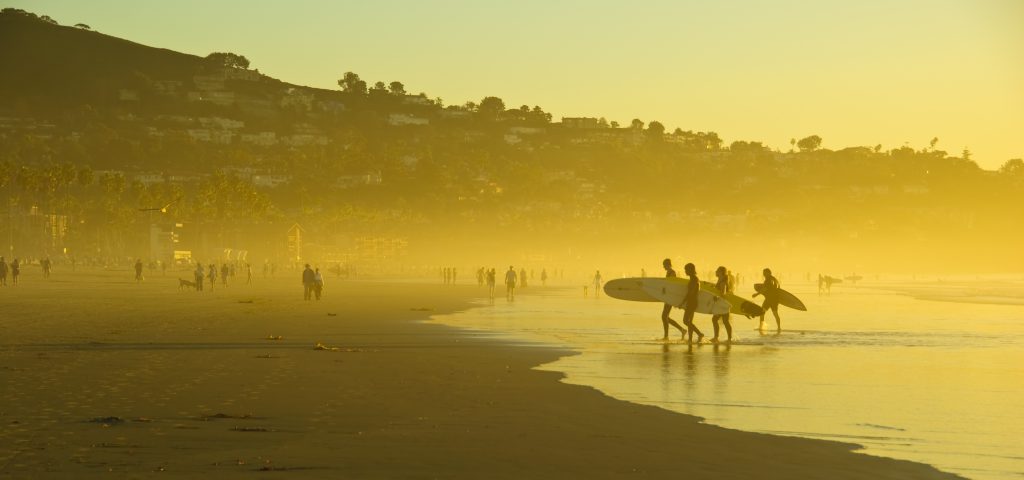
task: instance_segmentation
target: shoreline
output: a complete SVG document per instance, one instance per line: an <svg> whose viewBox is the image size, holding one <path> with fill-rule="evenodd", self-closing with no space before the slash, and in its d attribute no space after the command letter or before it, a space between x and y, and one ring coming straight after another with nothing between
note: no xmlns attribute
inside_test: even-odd
<svg viewBox="0 0 1024 480"><path fill-rule="evenodd" d="M0 292L9 313L0 322L8 333L0 342L0 378L7 387L0 397L0 477L81 478L119 473L248 478L255 471L289 471L289 476L382 478L403 477L593 477L697 475L856 478L960 478L927 465L857 453L858 445L745 432L704 424L696 417L615 399L593 388L563 383L564 374L536 369L574 352L564 348L516 344L439 323L428 317L472 309L477 287L328 280L323 303L303 303L297 282L274 280L271 285L233 286L212 293L178 292L174 275L139 285L119 280L84 285L36 280ZM133 300L113 310L108 306L127 292ZM317 341L330 349L314 350Z"/></svg>

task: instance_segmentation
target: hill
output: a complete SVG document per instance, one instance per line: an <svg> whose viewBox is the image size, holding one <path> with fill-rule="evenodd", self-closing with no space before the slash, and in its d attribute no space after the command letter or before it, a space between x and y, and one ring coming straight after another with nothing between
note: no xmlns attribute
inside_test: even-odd
<svg viewBox="0 0 1024 480"><path fill-rule="evenodd" d="M758 264L769 250L776 261L802 265L841 264L848 268L932 268L936 253L954 251L962 262L1001 270L1010 252L1006 247L964 251L957 246L989 243L992 237L1020 239L1024 225L1008 222L1011 206L1024 201L1024 161L1011 160L997 173L978 168L967 151L952 155L938 148L938 138L924 148L860 146L828 151L814 134L794 143L792 152L772 151L756 141L724 142L716 132L667 131L660 122L635 119L627 127L601 118L564 118L557 123L540 106L508 106L496 95L457 106L407 91L400 81L368 83L352 72L342 74L336 91L286 84L251 69L242 55L220 53L204 58L141 45L79 27L67 27L27 12L5 8L0 19L0 143L0 187L7 188L11 221L0 227L0 235L36 255L53 251L92 252L100 256L168 256L171 246L153 243L148 224L155 222L170 237L184 239L174 248L202 258L228 250L254 251L267 258L289 257L284 232L295 223L302 224L311 245L306 251L321 258L401 262L387 244L420 259L448 255L471 260L514 244L519 256L594 264L613 241L620 256L639 260L657 252L704 252L705 260L719 262L710 252L730 250L731 261ZM135 213L138 207L161 205L181 197L159 220ZM449 252L454 237L466 248ZM186 225L184 234L166 225Z"/></svg>

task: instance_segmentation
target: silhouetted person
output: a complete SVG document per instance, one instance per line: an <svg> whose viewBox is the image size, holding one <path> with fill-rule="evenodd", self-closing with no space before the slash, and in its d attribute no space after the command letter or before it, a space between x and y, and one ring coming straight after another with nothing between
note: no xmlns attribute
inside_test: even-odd
<svg viewBox="0 0 1024 480"><path fill-rule="evenodd" d="M211 263L208 267L207 271L208 275L209 285L212 292L215 288L217 276L217 269L215 264Z"/></svg>
<svg viewBox="0 0 1024 480"><path fill-rule="evenodd" d="M595 298L598 298L600 292L603 279L601 275L599 270L597 270L593 278L593 282L595 294Z"/></svg>
<svg viewBox="0 0 1024 480"><path fill-rule="evenodd" d="M548 278L548 274L547 273L546 268L542 269L541 276L542 286L546 286L546 282Z"/></svg>
<svg viewBox="0 0 1024 480"><path fill-rule="evenodd" d="M228 278L230 273L230 269L228 264L222 264L220 274L221 272L221 281L223 286L227 286L228 282Z"/></svg>
<svg viewBox="0 0 1024 480"><path fill-rule="evenodd" d="M507 300L511 301L514 300L514 297L517 280L517 275L515 271L511 265L505 276L505 282L507 293Z"/></svg>
<svg viewBox="0 0 1024 480"><path fill-rule="evenodd" d="M698 304L698 298L700 287L699 279L697 276L695 266L691 263L687 263L684 267L684 272L688 275L689 279L686 296L683 301L682 307L684 310L683 324L687 326L688 342L692 342L693 332L698 334L697 344L701 343L704 335L693 322L694 315Z"/></svg>
<svg viewBox="0 0 1024 480"><path fill-rule="evenodd" d="M762 307L764 311L760 317L759 330L764 330L764 314L770 309L774 315L777 325L777 331L781 332L781 320L778 312L779 300L779 293L780 285L777 279L773 277L770 269L766 267L763 271L764 280L762 290L763 291L753 294L753 297L764 294L764 300Z"/></svg>
<svg viewBox="0 0 1024 480"><path fill-rule="evenodd" d="M302 281L304 289L304 300L311 300L313 291L315 284L315 272L311 268L309 264L306 264L302 273Z"/></svg>
<svg viewBox="0 0 1024 480"><path fill-rule="evenodd" d="M143 263L141 259L137 259L134 267L135 271L135 279L137 283L143 281Z"/></svg>
<svg viewBox="0 0 1024 480"><path fill-rule="evenodd" d="M324 280L319 268L316 268L314 275L314 290L316 301L320 301L324 284Z"/></svg>
<svg viewBox="0 0 1024 480"><path fill-rule="evenodd" d="M253 278L251 264L247 263L246 265L247 285L251 285L252 283L252 276Z"/></svg>
<svg viewBox="0 0 1024 480"><path fill-rule="evenodd" d="M52 267L52 263L48 256L40 262L41 264L44 279L49 279ZM72 260L73 269L74 271L74 260Z"/></svg>
<svg viewBox="0 0 1024 480"><path fill-rule="evenodd" d="M823 294L825 289L825 277L819 273L818 276L818 291L819 295Z"/></svg>
<svg viewBox="0 0 1024 480"><path fill-rule="evenodd" d="M197 263L194 273L195 282L197 291L204 291L204 269L202 263Z"/></svg>
<svg viewBox="0 0 1024 480"><path fill-rule="evenodd" d="M7 286L8 269L8 265L5 260L4 257L0 256L0 286Z"/></svg>
<svg viewBox="0 0 1024 480"><path fill-rule="evenodd" d="M728 337L727 341L731 343L732 337L732 330L729 313L723 314L713 315L712 319L714 332L713 342L718 344L720 331L719 324L720 319L725 327ZM728 272L724 266L719 266L715 273L717 277L716 287L723 295L732 293L732 288L729 281Z"/></svg>
<svg viewBox="0 0 1024 480"><path fill-rule="evenodd" d="M456 268L453 267L451 271L452 273L452 284L454 285L456 282L457 272Z"/></svg>
<svg viewBox="0 0 1024 480"><path fill-rule="evenodd" d="M10 266L12 282L14 286L18 285L20 273L20 264L19 259L15 258L11 263Z"/></svg>
<svg viewBox="0 0 1024 480"><path fill-rule="evenodd" d="M496 282L496 270L492 268L486 272L486 281L488 288L489 293L489 297L492 301L494 298L494 293Z"/></svg>
<svg viewBox="0 0 1024 480"><path fill-rule="evenodd" d="M527 277L527 272L525 268L521 268L519 273L518 278L520 285L520 287L524 289L527 288L528 284Z"/></svg>
<svg viewBox="0 0 1024 480"><path fill-rule="evenodd" d="M681 325L680 325L669 317L673 306L668 303L664 304L661 316L664 332L663 340L668 340L668 327L671 325L678 329L681 333L681 338L685 338L686 332ZM677 274L672 267L671 260L667 258L663 260L663 266L666 271L666 278L676 278Z"/></svg>

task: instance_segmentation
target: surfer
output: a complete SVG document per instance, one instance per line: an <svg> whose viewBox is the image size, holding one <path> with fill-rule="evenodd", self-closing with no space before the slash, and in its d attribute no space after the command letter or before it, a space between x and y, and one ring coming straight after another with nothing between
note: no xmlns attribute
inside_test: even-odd
<svg viewBox="0 0 1024 480"><path fill-rule="evenodd" d="M777 331L781 333L781 320L778 312L779 302L779 296L778 292L780 285L778 281L772 274L768 267L763 270L764 281L762 290L752 296L756 298L759 295L764 294L764 301L762 305L763 312L760 317L759 330L764 331L764 313L771 309L777 324Z"/></svg>
<svg viewBox="0 0 1024 480"><path fill-rule="evenodd" d="M693 334L695 331L698 335L697 344L701 343L704 335L693 322L693 318L698 304L698 296L700 288L700 282L697 276L694 263L687 263L684 267L684 272L688 275L689 279L686 295L681 306L684 310L683 324L687 326L688 342L692 342Z"/></svg>
<svg viewBox="0 0 1024 480"><path fill-rule="evenodd" d="M681 332L681 338L685 338L686 332L678 323L671 319L669 315L673 306L666 303L664 305L661 317L663 325L664 333L663 340L668 340L668 333L669 325L673 326ZM666 271L666 278L675 278L677 277L676 273L672 267L671 260L667 258L663 260L663 266Z"/></svg>
<svg viewBox="0 0 1024 480"><path fill-rule="evenodd" d="M720 330L719 325L719 320L723 322L728 337L727 342L731 343L732 337L732 330L730 322L730 314L723 314L713 315L712 319L714 332L713 343L718 343ZM729 281L729 277L728 272L724 266L719 266L715 273L718 279L716 287L723 296L732 293L732 287Z"/></svg>
<svg viewBox="0 0 1024 480"><path fill-rule="evenodd" d="M505 276L505 281L507 292L507 301L514 301L514 294L516 286L517 278L516 270L511 265Z"/></svg>

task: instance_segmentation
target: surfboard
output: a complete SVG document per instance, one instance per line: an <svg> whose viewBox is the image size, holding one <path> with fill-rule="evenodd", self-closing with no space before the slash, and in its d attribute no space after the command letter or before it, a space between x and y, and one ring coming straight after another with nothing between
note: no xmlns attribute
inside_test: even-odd
<svg viewBox="0 0 1024 480"><path fill-rule="evenodd" d="M759 316L764 313L763 308L759 305L732 293L722 294L717 288L714 283L702 281L701 286L705 289L727 300L731 306L729 313L734 314L743 315L749 317Z"/></svg>
<svg viewBox="0 0 1024 480"><path fill-rule="evenodd" d="M664 303L675 306L680 306L685 298L689 281L685 278L647 278L642 280L643 289L650 296ZM716 315L729 313L732 305L723 298L705 289L698 290L697 307L695 312L699 313Z"/></svg>
<svg viewBox="0 0 1024 480"><path fill-rule="evenodd" d="M851 275L853 276L849 276L845 277L846 280L850 280L851 282L855 282L863 279L863 277L858 275Z"/></svg>
<svg viewBox="0 0 1024 480"><path fill-rule="evenodd" d="M787 307L802 311L808 310L801 300L789 292L780 288L777 291L779 304ZM758 283L753 286L757 292L762 293L764 285L762 283Z"/></svg>
<svg viewBox="0 0 1024 480"><path fill-rule="evenodd" d="M629 301L648 302L661 302L647 293L643 288L643 281L646 278L622 278L620 279L614 279L606 282L603 288L606 295L612 298Z"/></svg>

